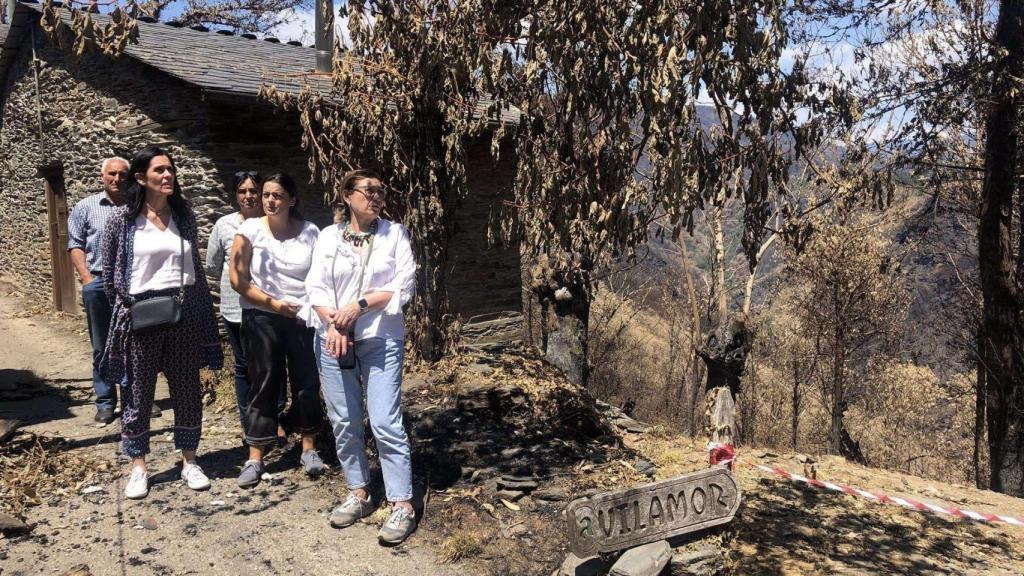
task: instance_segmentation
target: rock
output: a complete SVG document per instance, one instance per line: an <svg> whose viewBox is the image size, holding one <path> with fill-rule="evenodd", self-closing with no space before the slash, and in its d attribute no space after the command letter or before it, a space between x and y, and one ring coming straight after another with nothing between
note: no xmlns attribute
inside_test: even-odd
<svg viewBox="0 0 1024 576"><path fill-rule="evenodd" d="M672 556L672 549L668 542L663 540L627 550L615 563L609 572L609 576L657 576L669 562Z"/></svg>
<svg viewBox="0 0 1024 576"><path fill-rule="evenodd" d="M497 487L512 490L527 491L531 491L539 487L539 482L532 478L527 477L511 476L506 475L498 479L497 483Z"/></svg>
<svg viewBox="0 0 1024 576"><path fill-rule="evenodd" d="M82 489L80 493L83 495L87 495L104 491L102 487L95 485L89 486Z"/></svg>
<svg viewBox="0 0 1024 576"><path fill-rule="evenodd" d="M92 576L90 569L87 564L79 564L74 566L62 574L60 576Z"/></svg>
<svg viewBox="0 0 1024 576"><path fill-rule="evenodd" d="M494 495L496 498L508 500L513 502L519 500L525 496L525 492L502 490L498 490Z"/></svg>
<svg viewBox="0 0 1024 576"><path fill-rule="evenodd" d="M506 528L508 529L503 528L502 531L504 538L514 539L526 534L528 530L525 523L519 523Z"/></svg>
<svg viewBox="0 0 1024 576"><path fill-rule="evenodd" d="M606 562L597 556L582 559L570 553L565 559L560 568L554 573L558 576L599 576L605 574L608 566Z"/></svg>
<svg viewBox="0 0 1024 576"><path fill-rule="evenodd" d="M805 454L797 454L796 459L799 463L806 464L812 464L816 463L816 460L809 456Z"/></svg>
<svg viewBox="0 0 1024 576"><path fill-rule="evenodd" d="M500 455L502 459L509 460L514 458L520 455L524 450L522 447L511 447L513 448L508 448L501 451Z"/></svg>
<svg viewBox="0 0 1024 576"><path fill-rule="evenodd" d="M657 471L657 466L652 462L643 458L638 458L633 464L634 469L638 472L648 477L653 477Z"/></svg>
<svg viewBox="0 0 1024 576"><path fill-rule="evenodd" d="M154 518L148 517L143 519L141 523L142 528L149 530L157 530L158 525Z"/></svg>
<svg viewBox="0 0 1024 576"><path fill-rule="evenodd" d="M210 505L216 507L225 506L226 502L222 500L214 500L210 502Z"/></svg>
<svg viewBox="0 0 1024 576"><path fill-rule="evenodd" d="M27 530L28 526L20 520L7 514L0 512L0 532L19 532Z"/></svg>
<svg viewBox="0 0 1024 576"><path fill-rule="evenodd" d="M613 418L612 423L619 428L628 432L635 433L645 433L649 431L651 427L632 418L624 416Z"/></svg>
<svg viewBox="0 0 1024 576"><path fill-rule="evenodd" d="M721 549L714 546L704 546L695 550L679 550L673 553L671 560L671 575L676 576L716 576L724 572L725 562Z"/></svg>
<svg viewBox="0 0 1024 576"><path fill-rule="evenodd" d="M563 501L568 500L568 493L565 488L554 486L548 486L546 487L540 488L532 492L533 497L540 500L553 501Z"/></svg>
<svg viewBox="0 0 1024 576"><path fill-rule="evenodd" d="M14 419L10 420L0 419L0 445L2 445L11 437L12 437L17 430L21 425L21 421Z"/></svg>

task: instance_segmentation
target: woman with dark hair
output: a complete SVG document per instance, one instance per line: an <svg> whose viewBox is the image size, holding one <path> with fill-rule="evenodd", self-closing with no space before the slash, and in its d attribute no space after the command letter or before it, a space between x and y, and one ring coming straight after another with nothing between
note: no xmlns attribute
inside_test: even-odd
<svg viewBox="0 0 1024 576"><path fill-rule="evenodd" d="M109 218L104 235L104 270L113 271L103 276L105 293L112 304L112 317L103 366L109 380L123 383L121 428L123 452L132 459L133 468L125 489L126 498L143 498L148 492L148 475L145 458L149 451L150 415L158 372L163 372L168 382L174 413L174 441L183 458L181 476L190 489L203 490L211 484L195 460L201 431L202 409L199 369L204 366L219 370L223 362L214 313L205 276L196 273L201 267L197 249L197 229L195 217L180 188L173 160L164 150L151 146L140 150L132 159L129 170L132 180L125 204ZM141 320L133 317L133 306L157 298L175 297L182 310L177 320L161 315L156 325L143 329Z"/></svg>
<svg viewBox="0 0 1024 576"><path fill-rule="evenodd" d="M229 189L233 194L238 211L223 216L216 221L208 240L206 260L206 274L220 283L220 313L234 359L234 379L237 404L242 430L245 426L245 410L248 403L249 388L246 359L240 342L241 311L238 293L231 287L229 269L231 249L237 229L248 219L263 216L263 211L260 194L261 178L257 171L239 171L233 174ZM283 391L279 399L279 410L283 411L287 398ZM278 437L284 436L283 430L278 429Z"/></svg>
<svg viewBox="0 0 1024 576"><path fill-rule="evenodd" d="M245 488L257 486L264 471L263 458L269 445L275 442L279 423L278 398L288 378L291 384L292 404L289 415L290 424L302 435L301 461L308 475L317 476L325 467L315 448L315 436L322 418L313 346L314 329L307 326L303 318L311 320L312 313L308 305L304 283L319 230L313 223L303 220L298 210L297 188L292 178L282 172L265 178L261 194L265 217L249 219L238 228L231 251L230 266L231 285L241 296L242 319L240 332L242 348L247 360L250 387L244 422L246 444L249 448L249 457L238 476L238 485Z"/></svg>
<svg viewBox="0 0 1024 576"><path fill-rule="evenodd" d="M380 217L387 193L378 174L369 170L355 170L344 177L339 197L347 206L348 218L322 231L313 253L313 262L306 280L309 301L322 319L315 348L327 410L334 430L337 453L349 490L348 498L330 514L330 524L341 529L374 512L369 490L369 469L364 442L363 413L367 413L379 454L387 499L394 506L379 532L379 540L387 544L402 543L415 528L416 520L412 504L411 450L402 417L401 392L405 328L403 307L412 298L415 289L416 267L407 230L401 225Z"/></svg>

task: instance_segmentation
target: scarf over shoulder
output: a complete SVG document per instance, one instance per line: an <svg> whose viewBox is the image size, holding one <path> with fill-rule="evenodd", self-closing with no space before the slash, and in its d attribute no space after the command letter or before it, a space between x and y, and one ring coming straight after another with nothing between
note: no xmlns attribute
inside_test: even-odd
<svg viewBox="0 0 1024 576"><path fill-rule="evenodd" d="M103 241L103 275L104 289L112 310L109 333L100 368L105 379L109 382L121 382L127 370L128 348L133 335L130 310L137 298L129 293L134 252L134 217L130 216L128 206L121 206L111 215L105 227ZM187 208L183 218L172 210L172 216L181 234L192 246L191 255L196 272L195 283L185 287L182 322L187 333L195 337L190 339L199 349L194 357L204 359L203 365L217 370L223 366L223 356L211 297L198 253L198 233L194 214Z"/></svg>

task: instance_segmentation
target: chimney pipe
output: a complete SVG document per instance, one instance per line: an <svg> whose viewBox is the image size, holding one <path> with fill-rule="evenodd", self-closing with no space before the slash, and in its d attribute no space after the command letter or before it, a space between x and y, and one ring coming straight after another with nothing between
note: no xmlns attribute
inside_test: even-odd
<svg viewBox="0 0 1024 576"><path fill-rule="evenodd" d="M330 73L332 69L334 36L334 17L333 0L316 0L315 17L315 29L316 71Z"/></svg>

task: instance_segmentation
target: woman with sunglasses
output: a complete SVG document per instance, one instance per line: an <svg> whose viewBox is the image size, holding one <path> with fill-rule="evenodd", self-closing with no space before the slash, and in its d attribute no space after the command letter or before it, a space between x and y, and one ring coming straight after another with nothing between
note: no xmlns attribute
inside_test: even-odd
<svg viewBox="0 0 1024 576"><path fill-rule="evenodd" d="M415 529L416 521L412 504L412 479L410 446L402 419L401 391L405 328L402 308L414 295L416 268L407 231L401 225L379 217L387 195L378 174L369 170L356 170L343 179L340 196L349 211L347 220L324 229L317 242L306 285L310 302L321 319L315 348L324 396L335 435L337 453L349 490L348 498L330 514L330 523L336 527L347 527L374 510L368 489L370 478L364 443L362 387L366 387L366 408L380 457L387 499L394 504L390 515L379 531L379 539L386 544L399 544Z"/></svg>
<svg viewBox="0 0 1024 576"><path fill-rule="evenodd" d="M238 293L231 287L229 270L230 254L236 231L247 219L264 216L260 195L261 178L257 171L240 171L234 173L229 190L233 191L238 211L223 216L216 221L208 240L206 263L206 274L220 284L220 313L234 359L234 376L236 399L241 425L244 431L245 409L248 403L249 388L245 356L241 347L240 336L241 312ZM278 404L279 412L283 411L288 398L282 389ZM283 429L278 429L279 438L284 436Z"/></svg>
<svg viewBox="0 0 1024 576"><path fill-rule="evenodd" d="M264 456L269 446L276 441L279 422L278 400L287 378L291 383L292 403L289 419L302 437L301 461L308 475L317 476L325 467L315 448L315 436L322 419L313 347L314 332L301 318L310 318L304 281L310 267L312 251L319 232L317 226L303 219L297 209L297 188L293 179L285 173L275 173L262 182L261 194L264 217L247 219L237 230L231 251L229 272L231 285L240 295L242 314L240 340L247 362L250 387L244 425L249 454L238 478L238 486L245 488L257 486L264 472Z"/></svg>
<svg viewBox="0 0 1024 576"><path fill-rule="evenodd" d="M158 372L164 372L170 392L174 415L174 445L183 454L181 476L189 488L199 491L210 487L210 482L196 462L196 451L201 435L202 409L199 369L205 365L218 370L224 362L206 277L195 272L201 269L198 253L196 219L181 190L172 158L158 147L146 147L134 156L128 169L134 181L129 187L126 204L111 215L105 228L103 257L105 293L112 304L110 331L101 367L109 381L122 382L122 451L132 459L133 468L124 490L127 498L143 498L149 491L146 456L149 452L150 416ZM173 297L179 301L182 311L177 322L162 314L149 317L159 322L143 330L133 316L133 306L151 299Z"/></svg>

